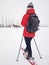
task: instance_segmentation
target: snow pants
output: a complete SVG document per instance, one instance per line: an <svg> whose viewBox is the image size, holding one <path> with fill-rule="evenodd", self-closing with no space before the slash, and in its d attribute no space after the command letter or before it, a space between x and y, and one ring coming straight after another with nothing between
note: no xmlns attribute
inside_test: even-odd
<svg viewBox="0 0 49 65"><path fill-rule="evenodd" d="M26 45L26 50L27 50L29 55L32 56L32 54L31 43L32 38L24 37Z"/></svg>

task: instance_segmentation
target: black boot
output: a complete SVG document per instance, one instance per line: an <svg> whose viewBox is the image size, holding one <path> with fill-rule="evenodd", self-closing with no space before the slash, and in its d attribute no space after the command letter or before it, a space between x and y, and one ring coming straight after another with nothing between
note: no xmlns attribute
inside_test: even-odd
<svg viewBox="0 0 49 65"><path fill-rule="evenodd" d="M25 58L29 60L29 59L33 57L29 54L27 54L29 55Z"/></svg>
<svg viewBox="0 0 49 65"><path fill-rule="evenodd" d="M33 55L27 54L29 55L25 58L29 60L29 59L33 59L35 58L31 56Z"/></svg>
<svg viewBox="0 0 49 65"><path fill-rule="evenodd" d="M27 47L26 49L25 47L24 52L28 52Z"/></svg>

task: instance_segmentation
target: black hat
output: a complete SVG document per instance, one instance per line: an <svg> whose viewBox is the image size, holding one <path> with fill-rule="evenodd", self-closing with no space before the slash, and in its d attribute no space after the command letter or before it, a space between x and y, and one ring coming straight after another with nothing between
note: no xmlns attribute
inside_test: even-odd
<svg viewBox="0 0 49 65"><path fill-rule="evenodd" d="M27 7L28 8L34 8L33 4L34 3L30 2Z"/></svg>

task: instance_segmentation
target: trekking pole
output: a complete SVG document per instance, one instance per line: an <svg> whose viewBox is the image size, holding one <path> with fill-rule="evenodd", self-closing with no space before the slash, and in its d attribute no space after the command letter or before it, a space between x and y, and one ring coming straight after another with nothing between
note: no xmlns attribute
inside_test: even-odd
<svg viewBox="0 0 49 65"><path fill-rule="evenodd" d="M22 37L19 49L16 61L20 61L18 60L19 58L20 52L22 43L23 39L23 35Z"/></svg>
<svg viewBox="0 0 49 65"><path fill-rule="evenodd" d="M33 38L37 49L38 53L40 57L41 60L42 58L42 57L38 48L35 38Z"/></svg>

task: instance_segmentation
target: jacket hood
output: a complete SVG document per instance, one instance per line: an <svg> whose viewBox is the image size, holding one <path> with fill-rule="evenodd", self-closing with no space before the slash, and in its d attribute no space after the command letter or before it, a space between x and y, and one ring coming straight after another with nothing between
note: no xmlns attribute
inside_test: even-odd
<svg viewBox="0 0 49 65"><path fill-rule="evenodd" d="M28 9L26 13L30 14L35 13L35 11L32 7L32 9Z"/></svg>

